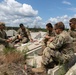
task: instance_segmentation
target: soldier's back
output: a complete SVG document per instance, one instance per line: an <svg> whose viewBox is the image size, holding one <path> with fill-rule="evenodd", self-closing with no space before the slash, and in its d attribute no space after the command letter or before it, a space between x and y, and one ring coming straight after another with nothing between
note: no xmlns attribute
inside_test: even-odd
<svg viewBox="0 0 76 75"><path fill-rule="evenodd" d="M76 30L70 30L68 31L70 35L73 39L73 46L75 54L76 52Z"/></svg>

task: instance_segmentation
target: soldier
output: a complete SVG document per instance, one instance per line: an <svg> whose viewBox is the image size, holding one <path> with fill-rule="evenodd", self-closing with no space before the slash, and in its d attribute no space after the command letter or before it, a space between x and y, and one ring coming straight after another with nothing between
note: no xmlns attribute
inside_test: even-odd
<svg viewBox="0 0 76 75"><path fill-rule="evenodd" d="M69 20L69 23L70 27L69 31L68 31L70 35L73 39L74 48L74 52L76 52L76 18L73 18Z"/></svg>
<svg viewBox="0 0 76 75"><path fill-rule="evenodd" d="M5 24L1 22L0 23L0 44L2 44L6 47L8 47L9 46L9 42L11 42L11 39L8 39L6 32L5 33L4 28ZM13 46L10 44L10 45L12 48Z"/></svg>
<svg viewBox="0 0 76 75"><path fill-rule="evenodd" d="M51 38L55 37L55 32L53 31L53 27L51 23L47 23L46 26L47 32L45 38L44 36L43 45L46 46L47 46L47 42L50 41Z"/></svg>
<svg viewBox="0 0 76 75"><path fill-rule="evenodd" d="M25 27L22 23L19 25L20 27L17 32L18 35L14 38L16 39L12 39L14 40L12 41L17 40L19 41L17 42L26 43L29 41L33 41L33 38L32 40L31 35L28 29L26 28Z"/></svg>
<svg viewBox="0 0 76 75"><path fill-rule="evenodd" d="M63 25L63 22L60 22L56 23L54 27L55 31L58 35L53 39L52 40L54 41L50 42L50 45L49 43L45 49L44 49L42 57L42 66L39 68L33 68L32 71L35 72L40 72L38 73L46 71L44 70L50 68L48 67L49 65L51 69L52 68L54 67L54 64L60 64L58 63L63 64L69 62L70 58L71 60L74 55L72 46L73 44L72 43L72 39L70 35L69 35L67 31L63 30L65 29L64 23Z"/></svg>

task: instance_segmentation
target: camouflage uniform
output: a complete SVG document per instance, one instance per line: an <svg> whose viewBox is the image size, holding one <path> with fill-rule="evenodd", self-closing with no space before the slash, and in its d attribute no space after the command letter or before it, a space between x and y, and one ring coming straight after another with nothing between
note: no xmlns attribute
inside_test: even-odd
<svg viewBox="0 0 76 75"><path fill-rule="evenodd" d="M7 44L5 41L7 39L7 35L5 31L3 30L2 32L0 29L0 44L8 45Z"/></svg>
<svg viewBox="0 0 76 75"><path fill-rule="evenodd" d="M69 34L65 31L61 31L63 32L61 33L55 37L55 38L50 44L46 45L48 46L44 49L42 57L43 58L43 62L41 62L45 65L46 65L51 62L54 61L56 61L60 63L64 63L70 60L73 56L74 55L72 46L73 44L72 43L72 39Z"/></svg>
<svg viewBox="0 0 76 75"><path fill-rule="evenodd" d="M10 43L6 42L7 38L8 39L7 35L5 31L0 29L0 45L4 45L6 47L12 47L14 46ZM3 25L4 26L1 22L0 26Z"/></svg>
<svg viewBox="0 0 76 75"><path fill-rule="evenodd" d="M25 43L29 41L31 39L31 35L29 30L25 28L24 32L21 28L18 30L18 34L20 34L22 38L21 41L21 43Z"/></svg>
<svg viewBox="0 0 76 75"><path fill-rule="evenodd" d="M70 35L73 39L73 47L74 45L73 49L74 47L74 52L76 52L76 30L71 30L71 29L68 31Z"/></svg>
<svg viewBox="0 0 76 75"><path fill-rule="evenodd" d="M54 37L56 35L54 31L50 31L48 30L46 34L46 36ZM42 44L45 46L47 46L47 41L50 39L44 38Z"/></svg>

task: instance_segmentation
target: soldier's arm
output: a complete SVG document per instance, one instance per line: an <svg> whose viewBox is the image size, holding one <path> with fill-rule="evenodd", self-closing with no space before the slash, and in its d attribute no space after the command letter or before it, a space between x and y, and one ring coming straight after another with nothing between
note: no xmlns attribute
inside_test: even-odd
<svg viewBox="0 0 76 75"><path fill-rule="evenodd" d="M47 31L44 37L46 39L50 39L49 32L50 31Z"/></svg>
<svg viewBox="0 0 76 75"><path fill-rule="evenodd" d="M76 40L76 38L72 36L72 34L76 35L76 34L74 34L70 29L68 32L71 37L72 37L74 43ZM75 33L76 33L76 32L75 31Z"/></svg>
<svg viewBox="0 0 76 75"><path fill-rule="evenodd" d="M8 39L8 37L5 31L5 39Z"/></svg>
<svg viewBox="0 0 76 75"><path fill-rule="evenodd" d="M5 42L7 40L0 37L0 42Z"/></svg>
<svg viewBox="0 0 76 75"><path fill-rule="evenodd" d="M76 38L73 38L73 42L76 42Z"/></svg>
<svg viewBox="0 0 76 75"><path fill-rule="evenodd" d="M12 40L10 39L4 39L0 37L0 42L10 42Z"/></svg>
<svg viewBox="0 0 76 75"><path fill-rule="evenodd" d="M63 45L64 39L62 36L56 36L54 40L51 42L50 43L49 45L48 43L48 47L52 48L53 49L58 49Z"/></svg>
<svg viewBox="0 0 76 75"><path fill-rule="evenodd" d="M7 40L3 38L1 36L2 36L0 31L0 43L1 42L5 42Z"/></svg>
<svg viewBox="0 0 76 75"><path fill-rule="evenodd" d="M49 31L47 31L45 35L46 36L50 35L49 34Z"/></svg>
<svg viewBox="0 0 76 75"><path fill-rule="evenodd" d="M28 36L31 41L32 38L30 32L28 29L26 29L27 33Z"/></svg>

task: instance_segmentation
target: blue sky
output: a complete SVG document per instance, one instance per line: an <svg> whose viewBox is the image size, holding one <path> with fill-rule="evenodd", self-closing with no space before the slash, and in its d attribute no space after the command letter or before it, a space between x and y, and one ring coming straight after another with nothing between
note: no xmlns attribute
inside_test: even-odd
<svg viewBox="0 0 76 75"><path fill-rule="evenodd" d="M41 27L45 27L45 25L49 22L50 22L54 25L56 23L60 21L64 21L62 22L67 26L65 27L69 27L68 22L70 18L75 17L76 19L76 0L0 0L0 10L1 8L0 17L1 15L0 21L1 21L5 22L8 27L8 25L13 26L18 26L20 22L21 23L25 24L25 26L34 27L35 25L39 27L39 26Z"/></svg>
<svg viewBox="0 0 76 75"><path fill-rule="evenodd" d="M54 17L61 16L66 14L71 15L75 14L76 12L69 10L71 8L75 8L76 6L76 0L17 0L17 1L22 3L26 3L30 5L36 10L38 10L39 14L38 12L39 16L40 16L47 19L50 17ZM75 9L75 11L76 11L76 10Z"/></svg>

